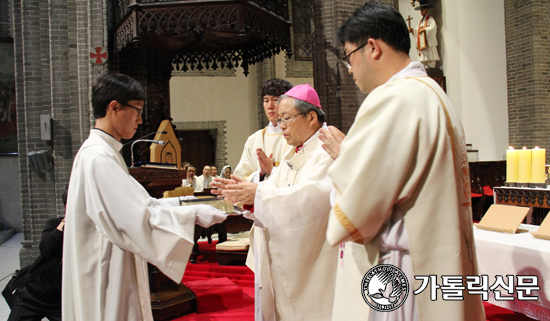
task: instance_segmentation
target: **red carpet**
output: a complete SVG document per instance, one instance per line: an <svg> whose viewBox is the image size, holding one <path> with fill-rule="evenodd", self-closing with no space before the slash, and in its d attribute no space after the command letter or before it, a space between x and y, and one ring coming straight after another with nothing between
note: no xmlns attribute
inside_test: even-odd
<svg viewBox="0 0 550 321"><path fill-rule="evenodd" d="M175 319L179 321L254 321L254 274L247 266L221 266L217 264L217 257L215 251L215 241L210 244L206 242L199 242L200 253L195 264L189 263L182 281L193 290L197 297L197 304L198 312ZM484 302L487 321L532 321L533 319L521 314Z"/></svg>
<svg viewBox="0 0 550 321"><path fill-rule="evenodd" d="M222 266L218 265L215 250L216 240L210 244L203 242L199 242L200 253L195 264L188 263L186 271L182 280L197 296L197 312L174 320L180 321L215 321L220 320L231 321L233 320L254 321L254 274L247 266Z"/></svg>

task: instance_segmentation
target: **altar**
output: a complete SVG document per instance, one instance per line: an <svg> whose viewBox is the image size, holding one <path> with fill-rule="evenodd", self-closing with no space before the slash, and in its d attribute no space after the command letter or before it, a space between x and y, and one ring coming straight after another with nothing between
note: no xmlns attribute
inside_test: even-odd
<svg viewBox="0 0 550 321"><path fill-rule="evenodd" d="M489 303L521 313L538 320L549 320L550 313L550 241L533 237L528 231L538 230L538 226L525 224L521 224L520 229L528 230L520 233L512 234L484 230L474 227L474 234L479 271L479 275L487 275L490 287L495 281L495 276L500 274L506 282L508 275L513 275L513 295L505 294L509 300L495 298L494 292L489 290ZM522 291L522 287L518 285L518 275L529 276L536 276L538 280L539 291L533 291L529 296L538 296L538 300L518 300L518 293ZM506 292L501 288L497 288L502 292Z"/></svg>

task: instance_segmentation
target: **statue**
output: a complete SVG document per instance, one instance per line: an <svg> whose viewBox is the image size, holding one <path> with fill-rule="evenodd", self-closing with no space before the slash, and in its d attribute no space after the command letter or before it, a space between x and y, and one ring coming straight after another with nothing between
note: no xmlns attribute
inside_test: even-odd
<svg viewBox="0 0 550 321"><path fill-rule="evenodd" d="M435 68L436 64L440 59L437 49L438 44L436 35L437 33L437 26L434 18L429 15L429 9L433 7L434 3L428 0L418 0L419 5L415 7L415 10L420 10L422 17L416 30L410 27L409 28L409 32L416 36L416 46L419 57L419 61L423 63L426 68ZM411 2L414 7L414 1Z"/></svg>

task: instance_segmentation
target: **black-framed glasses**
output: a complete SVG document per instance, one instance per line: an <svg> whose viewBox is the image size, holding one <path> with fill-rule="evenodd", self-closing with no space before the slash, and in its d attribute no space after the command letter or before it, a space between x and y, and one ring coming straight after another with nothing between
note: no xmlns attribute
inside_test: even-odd
<svg viewBox="0 0 550 321"><path fill-rule="evenodd" d="M291 116L287 117L283 117L276 119L276 121L279 127L282 123L283 124L287 125L286 124L290 123L291 119L292 119L302 114L298 114Z"/></svg>
<svg viewBox="0 0 550 321"><path fill-rule="evenodd" d="M349 59L352 54L362 48L368 44L368 42L358 47L354 50L352 51L341 59L345 65L348 69L348 71L351 67L350 61Z"/></svg>
<svg viewBox="0 0 550 321"><path fill-rule="evenodd" d="M121 105L123 105L134 109L137 111L138 111L138 116L142 116L142 115L144 108L138 108L129 104L125 103Z"/></svg>

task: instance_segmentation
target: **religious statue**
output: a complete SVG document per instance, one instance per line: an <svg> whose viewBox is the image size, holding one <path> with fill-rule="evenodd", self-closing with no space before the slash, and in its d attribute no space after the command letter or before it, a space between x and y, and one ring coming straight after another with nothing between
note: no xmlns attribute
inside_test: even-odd
<svg viewBox="0 0 550 321"><path fill-rule="evenodd" d="M409 32L416 36L416 46L419 57L419 61L423 63L426 68L435 68L436 64L440 59L437 49L438 44L436 35L437 33L437 26L434 18L429 15L429 9L433 7L434 3L429 0L418 0L419 5L415 7L415 10L420 10L422 17L416 30L410 27L410 21L409 24ZM413 7L414 5L414 1L412 1Z"/></svg>

